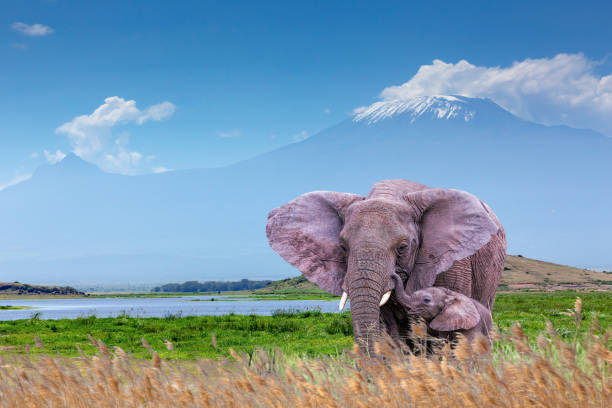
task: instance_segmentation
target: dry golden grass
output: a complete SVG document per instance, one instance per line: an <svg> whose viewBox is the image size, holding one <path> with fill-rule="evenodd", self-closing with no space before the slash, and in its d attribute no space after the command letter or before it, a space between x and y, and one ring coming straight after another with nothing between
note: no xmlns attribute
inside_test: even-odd
<svg viewBox="0 0 612 408"><path fill-rule="evenodd" d="M446 345L431 356L406 354L386 343L378 343L375 348L381 358L362 357L356 348L340 358L300 359L282 356L278 350L270 355L260 351L250 356L233 353L231 359L186 362L162 360L145 340L142 344L151 352L151 360L133 359L118 347L111 350L99 340L91 339L100 352L95 357L66 358L54 357L4 356L0 361L0 407L251 407L384 407L556 407L612 407L612 354L610 350L611 330L602 331L595 319L589 334L571 343L563 342L551 326L537 338L537 348L530 346L527 337L518 325L503 339L498 333L493 336L498 345L493 355L485 338L470 344L461 341L453 351ZM574 309L569 311L575 319L577 327L581 324L581 302L577 301Z"/></svg>

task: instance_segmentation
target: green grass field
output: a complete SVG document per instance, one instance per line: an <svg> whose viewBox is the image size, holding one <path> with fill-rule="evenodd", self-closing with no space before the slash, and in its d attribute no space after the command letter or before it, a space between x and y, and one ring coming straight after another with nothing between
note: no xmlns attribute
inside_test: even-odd
<svg viewBox="0 0 612 408"><path fill-rule="evenodd" d="M88 355L96 354L96 350L87 336L102 340L108 347L118 346L137 357L147 357L150 353L142 346L142 337L163 357L174 359L191 359L199 357L228 356L230 347L237 351L250 353L257 347L270 351L277 347L285 354L314 356L319 355L336 355L353 345L350 313L329 314L313 311L301 313L279 312L273 316L237 315L185 317L143 318L124 316L112 318L98 318L94 316L76 319L50 320L31 319L15 321L0 321L0 350L23 353L28 349L34 354L45 353L72 356L78 355L77 345ZM494 321L503 333L518 321L527 335L535 342L535 336L545 330L547 320L551 321L561 336L569 341L574 338L575 328L574 319L561 313L573 307L576 296L582 297L584 321L580 333L587 331L596 313L603 329L609 328L612 321L612 294L603 292L569 292L498 294L494 310ZM167 350L166 339L173 344L174 350Z"/></svg>

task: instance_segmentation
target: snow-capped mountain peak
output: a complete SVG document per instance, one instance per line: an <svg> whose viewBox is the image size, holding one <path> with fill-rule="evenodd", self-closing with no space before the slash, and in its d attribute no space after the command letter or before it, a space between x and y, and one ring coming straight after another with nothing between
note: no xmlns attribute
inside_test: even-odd
<svg viewBox="0 0 612 408"><path fill-rule="evenodd" d="M476 114L476 110L471 107L469 103L471 98L459 96L441 95L435 95L431 96L419 96L406 99L377 102L369 106L358 109L353 116L353 122L365 122L370 124L402 114L409 114L412 122L426 115L436 119L461 119L467 122L473 119Z"/></svg>

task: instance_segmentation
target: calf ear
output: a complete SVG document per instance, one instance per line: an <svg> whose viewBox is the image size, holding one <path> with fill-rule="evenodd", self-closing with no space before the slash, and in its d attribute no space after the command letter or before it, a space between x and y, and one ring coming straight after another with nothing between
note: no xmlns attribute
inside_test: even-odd
<svg viewBox="0 0 612 408"><path fill-rule="evenodd" d="M446 299L446 307L431 321L430 326L433 330L448 332L463 329L467 330L476 326L481 319L479 312L473 302L467 297L463 295L457 294Z"/></svg>

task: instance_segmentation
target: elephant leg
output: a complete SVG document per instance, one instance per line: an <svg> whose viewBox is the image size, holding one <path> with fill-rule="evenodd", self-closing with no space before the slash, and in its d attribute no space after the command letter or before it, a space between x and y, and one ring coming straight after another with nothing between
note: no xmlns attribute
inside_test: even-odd
<svg viewBox="0 0 612 408"><path fill-rule="evenodd" d="M457 261L456 260L448 270L438 275L433 286L441 286L462 294L471 298L472 292L472 266L471 257L467 257Z"/></svg>
<svg viewBox="0 0 612 408"><path fill-rule="evenodd" d="M392 309L393 305L388 304L382 307L380 315L381 325L384 330L391 338L395 343L399 344L401 340L400 341L399 328L395 316Z"/></svg>
<svg viewBox="0 0 612 408"><path fill-rule="evenodd" d="M412 338L411 327L414 321L414 316L407 314L406 309L397 299L394 292L387 304L380 308L381 312L380 316L381 326L396 344L402 348L406 347L414 352L415 348L411 338Z"/></svg>
<svg viewBox="0 0 612 408"><path fill-rule="evenodd" d="M387 330L387 332L397 344L404 347L408 346L410 350L414 349L411 339L411 327L414 317L406 313L406 307L399 302L396 296L396 292L394 292L386 305L381 308L381 320L384 324Z"/></svg>

